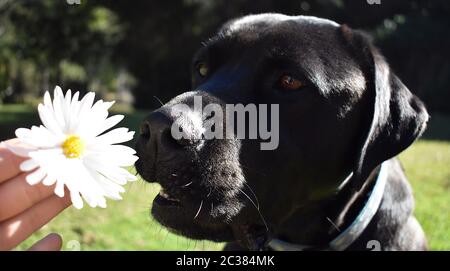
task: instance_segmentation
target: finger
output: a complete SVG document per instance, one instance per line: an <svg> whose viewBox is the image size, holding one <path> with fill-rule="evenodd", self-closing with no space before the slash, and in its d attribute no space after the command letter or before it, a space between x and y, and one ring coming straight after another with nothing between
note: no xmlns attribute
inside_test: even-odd
<svg viewBox="0 0 450 271"><path fill-rule="evenodd" d="M14 154L5 147L0 144L0 183L1 183L15 176L21 172L19 167L22 161L23 162L26 158L20 157ZM13 144L18 140L16 139L12 139L5 142L8 144Z"/></svg>
<svg viewBox="0 0 450 271"><path fill-rule="evenodd" d="M23 241L34 232L50 221L54 217L70 205L70 197L68 196L61 198L55 195L48 198L40 202L36 205L22 213L5 221L0 223L0 250L9 250L13 248Z"/></svg>
<svg viewBox="0 0 450 271"><path fill-rule="evenodd" d="M50 186L46 186L41 183L32 186L26 182L25 178L30 173L21 173L15 177L10 180L0 184L0 205L3 208L0 208L0 221L3 221L22 212L27 209L44 199L47 198L53 194L54 185ZM9 206L5 209L3 206Z"/></svg>
<svg viewBox="0 0 450 271"><path fill-rule="evenodd" d="M57 251L61 250L62 244L62 239L60 235L55 233L51 233L36 243L30 248L29 247L29 251Z"/></svg>

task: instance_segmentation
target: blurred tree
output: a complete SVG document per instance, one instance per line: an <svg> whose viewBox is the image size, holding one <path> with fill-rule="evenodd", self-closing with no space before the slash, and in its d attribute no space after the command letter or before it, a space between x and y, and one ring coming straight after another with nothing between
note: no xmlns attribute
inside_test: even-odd
<svg viewBox="0 0 450 271"><path fill-rule="evenodd" d="M129 1L109 1L106 5L116 12L125 25L124 38L116 49L115 58L123 60L122 61L138 80L138 84L134 90L135 104L138 108L154 107L159 104L155 96L166 102L175 93L188 90L190 79L189 69L192 53L197 47L201 39L199 35L205 30L206 22L199 27L196 17L197 4L178 0L173 1L136 1L131 4ZM196 27L200 30L195 31Z"/></svg>
<svg viewBox="0 0 450 271"><path fill-rule="evenodd" d="M9 36L13 36L7 44L0 44L0 61L3 65L7 65L7 58L14 59L20 62L28 60L37 67L40 77L35 88L42 91L57 84L62 84L65 88L75 87L80 90L86 90L89 82L95 78L100 78L106 65L114 67L112 53L115 45L120 39L121 28L115 14L102 6L93 5L85 1L80 5L69 5L64 1L45 0L47 1L21 1L9 2L0 12L6 15L3 21L5 39ZM11 94L16 97L22 95L23 86L12 78L11 86L13 90ZM22 75L22 71L16 71L15 75ZM15 77L22 81L26 78ZM7 89L6 85L1 89Z"/></svg>

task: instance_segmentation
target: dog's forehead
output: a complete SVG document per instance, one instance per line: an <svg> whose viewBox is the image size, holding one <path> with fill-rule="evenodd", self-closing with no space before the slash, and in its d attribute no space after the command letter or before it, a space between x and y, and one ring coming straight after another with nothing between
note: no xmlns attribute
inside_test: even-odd
<svg viewBox="0 0 450 271"><path fill-rule="evenodd" d="M292 21L302 25L314 27L339 27L339 24L331 20L316 17L312 16L305 16L301 15L297 16L291 16L282 14L272 13L264 13L266 14L249 15L232 21L224 26L225 27L221 30L225 33L232 34L230 33L246 30L254 29L258 27L270 27L288 21Z"/></svg>

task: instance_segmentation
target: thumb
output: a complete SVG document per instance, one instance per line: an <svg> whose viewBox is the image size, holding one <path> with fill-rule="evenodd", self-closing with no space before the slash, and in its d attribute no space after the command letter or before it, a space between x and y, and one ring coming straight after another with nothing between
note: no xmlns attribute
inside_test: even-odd
<svg viewBox="0 0 450 271"><path fill-rule="evenodd" d="M51 233L36 243L30 248L29 247L29 251L58 251L61 249L62 245L62 239L60 235L55 233Z"/></svg>

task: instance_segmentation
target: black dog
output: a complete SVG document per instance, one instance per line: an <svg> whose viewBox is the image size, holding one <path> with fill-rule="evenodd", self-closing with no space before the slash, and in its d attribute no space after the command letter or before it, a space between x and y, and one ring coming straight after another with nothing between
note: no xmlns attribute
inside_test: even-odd
<svg viewBox="0 0 450 271"><path fill-rule="evenodd" d="M423 103L408 90L391 70L381 55L364 34L328 20L303 16L292 17L278 14L251 15L228 23L196 54L193 63L193 91L180 95L149 115L143 124L137 144L138 160L135 167L145 180L159 182L163 189L153 202L152 214L162 224L177 233L196 239L206 239L230 242L227 249L308 249L363 250L377 248L384 250L425 250L427 245L423 231L413 215L414 202L411 189L400 165L394 157L413 143L425 129L428 115ZM188 104L192 112L184 112L184 117L196 114L193 107L194 96L201 96L204 104L216 103L223 107L227 104L279 104L279 146L274 150L260 150L261 140L216 139L204 140L175 140L170 132L177 115L172 111L177 104ZM193 126L180 127L192 133ZM203 124L211 115L199 120Z"/></svg>

